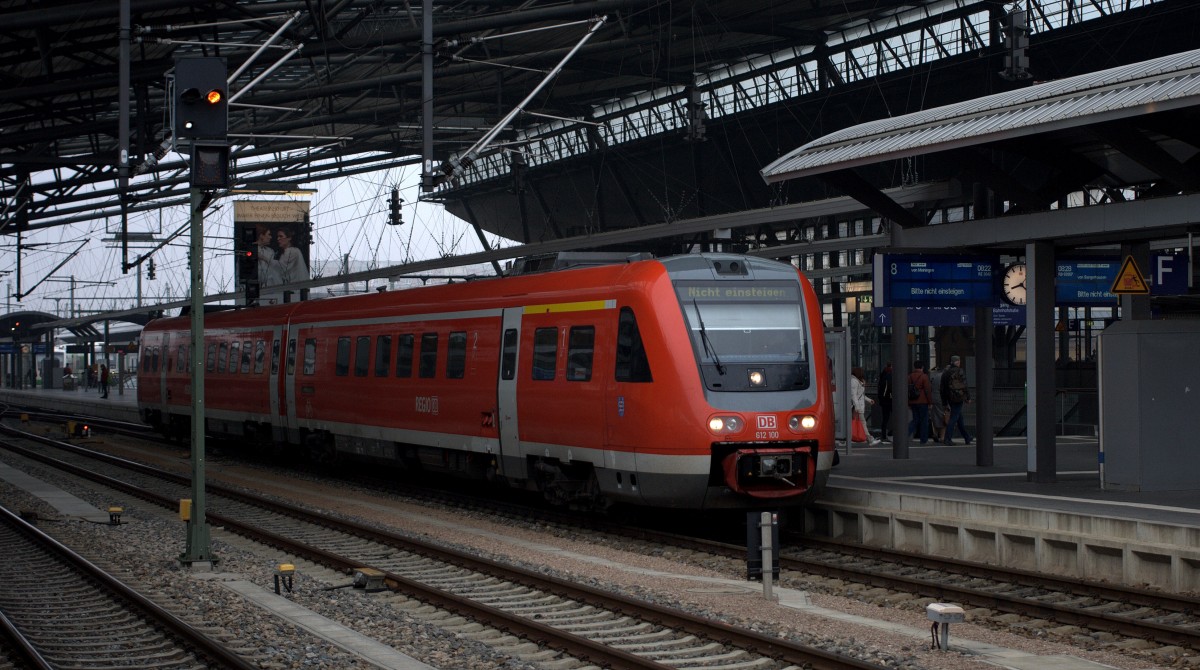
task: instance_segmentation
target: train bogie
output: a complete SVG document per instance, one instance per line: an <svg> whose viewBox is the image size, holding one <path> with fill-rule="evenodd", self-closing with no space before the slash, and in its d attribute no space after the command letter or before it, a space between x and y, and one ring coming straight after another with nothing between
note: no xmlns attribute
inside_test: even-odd
<svg viewBox="0 0 1200 670"><path fill-rule="evenodd" d="M805 503L822 487L832 460L832 406L819 310L810 285L790 265L731 255L698 255L276 306L206 315L203 356L208 431L276 445L319 459L345 458L494 481L541 492L555 504L595 507L616 503L677 508L755 508ZM142 342L144 360L138 405L145 420L172 432L191 421L187 319L164 319L147 325Z"/></svg>

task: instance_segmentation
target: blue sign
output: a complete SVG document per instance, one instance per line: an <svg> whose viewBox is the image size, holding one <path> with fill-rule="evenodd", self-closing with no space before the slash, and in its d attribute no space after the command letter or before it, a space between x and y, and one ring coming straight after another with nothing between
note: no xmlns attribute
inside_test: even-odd
<svg viewBox="0 0 1200 670"><path fill-rule="evenodd" d="M1121 260L1117 258L1092 258L1079 260L1060 259L1056 262L1055 305L1114 305L1118 297L1109 290L1121 268Z"/></svg>
<svg viewBox="0 0 1200 670"><path fill-rule="evenodd" d="M998 294L999 264L997 257L987 257L885 254L882 259L882 265L876 264L877 276L882 269L883 291L883 306L888 307L931 307L993 305Z"/></svg>
<svg viewBox="0 0 1200 670"><path fill-rule="evenodd" d="M30 352L37 354L46 354L48 350L46 343L42 342L22 345L17 343L6 342L0 344L0 354L11 354L20 352L22 346L27 347L31 347Z"/></svg>
<svg viewBox="0 0 1200 670"><path fill-rule="evenodd" d="M906 308L908 327L947 326L975 326L975 307L948 306L946 307L912 307ZM992 306L993 326L1026 325L1025 308L1003 303ZM886 327L891 325L890 308L878 307L872 309L872 323L876 326Z"/></svg>
<svg viewBox="0 0 1200 670"><path fill-rule="evenodd" d="M1057 305L1114 305L1118 298L1110 290L1122 266L1122 258L1062 259L1056 262L1055 301ZM1151 295L1182 295L1188 293L1187 281L1189 268L1187 254L1175 254L1156 252L1151 254L1149 275L1146 279L1150 285Z"/></svg>
<svg viewBox="0 0 1200 670"><path fill-rule="evenodd" d="M1026 326L1026 311L1025 306L1018 306L1002 301L993 307L992 314L993 326Z"/></svg>
<svg viewBox="0 0 1200 670"><path fill-rule="evenodd" d="M1151 255L1151 266L1148 270L1151 295L1183 295L1188 293L1189 257L1187 253L1173 254L1158 252Z"/></svg>

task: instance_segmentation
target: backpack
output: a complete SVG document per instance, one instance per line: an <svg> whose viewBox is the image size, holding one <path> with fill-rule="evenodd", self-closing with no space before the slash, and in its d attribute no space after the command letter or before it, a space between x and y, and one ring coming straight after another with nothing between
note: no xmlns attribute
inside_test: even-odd
<svg viewBox="0 0 1200 670"><path fill-rule="evenodd" d="M967 385L961 369L954 367L951 372L948 385L949 395L949 401L956 403L965 402L968 397Z"/></svg>
<svg viewBox="0 0 1200 670"><path fill-rule="evenodd" d="M908 400L913 401L918 400L921 396L920 391L910 376L908 383Z"/></svg>

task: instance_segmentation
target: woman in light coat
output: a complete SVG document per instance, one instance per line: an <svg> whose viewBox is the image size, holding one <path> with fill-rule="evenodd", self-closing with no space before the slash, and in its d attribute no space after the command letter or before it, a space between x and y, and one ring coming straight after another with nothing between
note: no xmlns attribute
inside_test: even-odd
<svg viewBox="0 0 1200 670"><path fill-rule="evenodd" d="M873 406L875 401L866 395L865 388L865 376L862 367L854 367L851 372L851 398L853 411L862 421L865 429L867 423L866 412L868 405ZM877 439L867 431L869 446L877 446L882 441Z"/></svg>

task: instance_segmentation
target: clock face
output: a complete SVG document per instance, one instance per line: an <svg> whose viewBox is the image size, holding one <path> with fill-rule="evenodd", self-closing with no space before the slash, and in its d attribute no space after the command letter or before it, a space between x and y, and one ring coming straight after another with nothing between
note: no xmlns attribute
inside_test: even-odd
<svg viewBox="0 0 1200 670"><path fill-rule="evenodd" d="M1027 300L1026 271L1026 266L1022 263L1016 263L1006 268L1003 278L1002 286L1004 298L1013 305L1025 305Z"/></svg>

